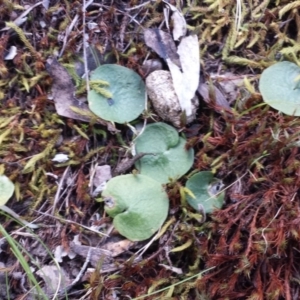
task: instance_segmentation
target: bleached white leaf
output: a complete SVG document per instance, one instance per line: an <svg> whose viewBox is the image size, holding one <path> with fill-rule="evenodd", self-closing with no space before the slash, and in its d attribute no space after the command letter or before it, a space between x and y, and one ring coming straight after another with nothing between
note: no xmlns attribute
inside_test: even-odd
<svg viewBox="0 0 300 300"><path fill-rule="evenodd" d="M45 21L44 20L40 20L39 23L42 28L48 27L47 26L47 25Z"/></svg>
<svg viewBox="0 0 300 300"><path fill-rule="evenodd" d="M186 35L187 31L187 25L185 19L181 13L177 10L175 13L174 11L171 18L173 21L173 36L174 40L179 40L181 37Z"/></svg>
<svg viewBox="0 0 300 300"><path fill-rule="evenodd" d="M59 245L55 248L54 253L55 260L59 263L60 263L64 260L62 258L67 256L71 259L73 259L76 255L73 251L69 249L67 252L65 249L61 246L63 245Z"/></svg>
<svg viewBox="0 0 300 300"><path fill-rule="evenodd" d="M181 69L176 65L169 59L166 60L170 70L172 77L174 88L178 98L182 110L185 110L187 117L191 116L192 112L192 100L198 87L199 81L200 65L199 48L198 39L196 35L191 35L193 36L184 37L180 43L177 52L180 58Z"/></svg>
<svg viewBox="0 0 300 300"><path fill-rule="evenodd" d="M0 175L0 206L5 205L9 199L10 199L14 192L15 187L14 186L14 185L8 177L4 175Z"/></svg>
<svg viewBox="0 0 300 300"><path fill-rule="evenodd" d="M172 11L172 15L171 18L173 22L173 37L175 41L186 35L187 31L187 24L185 19L181 12L174 6L165 1L163 1L164 3L168 5L169 9Z"/></svg>
<svg viewBox="0 0 300 300"><path fill-rule="evenodd" d="M4 60L10 60L14 59L15 55L16 57L17 52L17 48L15 46L11 46L9 49L8 54L5 56Z"/></svg>
<svg viewBox="0 0 300 300"><path fill-rule="evenodd" d="M67 254L67 253L63 248L61 245L58 245L55 249L54 254L55 260L59 263L63 262L62 261L62 258L66 256Z"/></svg>
<svg viewBox="0 0 300 300"><path fill-rule="evenodd" d="M55 156L52 160L52 161L60 163L63 163L69 160L69 159L68 155L60 153L61 154L56 154Z"/></svg>
<svg viewBox="0 0 300 300"><path fill-rule="evenodd" d="M74 236L72 241L77 245L81 245L82 244L80 240L80 235L78 234Z"/></svg>
<svg viewBox="0 0 300 300"><path fill-rule="evenodd" d="M87 27L91 30L93 30L95 32L100 32L100 30L98 24L95 22L89 22L88 24L87 22Z"/></svg>
<svg viewBox="0 0 300 300"><path fill-rule="evenodd" d="M96 188L92 193L92 197L96 197L98 195L105 189L106 185L106 181L102 183L98 186Z"/></svg>
<svg viewBox="0 0 300 300"><path fill-rule="evenodd" d="M199 47L198 38L195 34L184 38L183 38L178 47L178 52L180 59L182 70L184 74L185 80L188 83L186 88L188 88L190 93L188 97L193 97L197 88L199 83L200 63Z"/></svg>
<svg viewBox="0 0 300 300"><path fill-rule="evenodd" d="M163 264L158 264L168 270L170 270L175 273L180 275L184 273L183 272L181 268L177 268L172 266L170 266Z"/></svg>

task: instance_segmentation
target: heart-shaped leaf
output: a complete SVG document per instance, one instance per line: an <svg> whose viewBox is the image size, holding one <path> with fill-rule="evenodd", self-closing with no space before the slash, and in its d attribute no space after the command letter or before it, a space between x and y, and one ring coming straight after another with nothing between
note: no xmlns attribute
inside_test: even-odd
<svg viewBox="0 0 300 300"><path fill-rule="evenodd" d="M13 194L15 189L14 185L7 176L3 175L0 175L0 206L4 206Z"/></svg>
<svg viewBox="0 0 300 300"><path fill-rule="evenodd" d="M284 62L279 62L271 66L264 70L261 76L259 84L259 88L262 95L264 101L272 107L288 115L300 116L300 68L296 64L286 61L282 61Z"/></svg>
<svg viewBox="0 0 300 300"><path fill-rule="evenodd" d="M114 218L113 224L120 234L133 241L139 241L147 239L153 235L161 226L165 220L167 216L169 205L168 196L160 183L144 175L135 175L129 174L115 177L108 182L102 194L105 201L105 210L110 216Z"/></svg>
<svg viewBox="0 0 300 300"><path fill-rule="evenodd" d="M106 82L110 85L103 88L109 96L100 93L95 90L90 90L88 97L89 107L94 114L105 120L120 123L124 123L129 122L137 118L143 111L145 107L146 96L145 89L145 85L141 77L132 70L115 64L107 64L99 67L92 72L91 77L91 81L101 81Z"/></svg>
<svg viewBox="0 0 300 300"><path fill-rule="evenodd" d="M143 132L136 140L136 153L151 153L146 155L136 162L136 167L140 172L141 174L146 175L164 184L170 181L170 179L176 180L186 173L192 166L194 158L194 153L193 149L186 150L185 148L186 140L180 137L175 129L167 124L158 122L147 126Z"/></svg>
<svg viewBox="0 0 300 300"><path fill-rule="evenodd" d="M186 183L186 187L194 194L195 198L188 194L187 195L187 201L192 207L198 211L203 209L205 213L210 213L216 208L221 208L224 203L224 192L219 192L222 188L223 184L220 180L214 178L213 173L208 171L204 171L194 174Z"/></svg>

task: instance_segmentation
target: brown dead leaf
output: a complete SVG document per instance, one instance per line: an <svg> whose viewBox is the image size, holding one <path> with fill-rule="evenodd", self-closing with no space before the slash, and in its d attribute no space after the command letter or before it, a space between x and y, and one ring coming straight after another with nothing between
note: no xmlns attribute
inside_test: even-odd
<svg viewBox="0 0 300 300"><path fill-rule="evenodd" d="M93 247L87 246L82 245L71 242L70 245L70 249L75 253L80 256L85 257L88 255L89 251L91 251L90 260L91 266L96 267L101 258L102 260L103 258L103 265L108 264L112 262L112 253L108 250L97 247Z"/></svg>
<svg viewBox="0 0 300 300"><path fill-rule="evenodd" d="M105 249L111 252L112 257L115 257L130 249L135 243L129 240L125 239L117 242L110 242L104 245L103 245L102 249Z"/></svg>
<svg viewBox="0 0 300 300"><path fill-rule="evenodd" d="M49 58L47 62L47 70L51 76L53 80L52 89L52 95L57 113L61 116L78 120L89 122L93 121L101 124L107 126L108 130L115 132L117 131L115 127L110 123L100 119L92 113L86 103L75 98L75 87L70 76L67 71L57 60L53 58Z"/></svg>
<svg viewBox="0 0 300 300"><path fill-rule="evenodd" d="M103 258L103 264L102 268L105 269L107 265L108 265L113 262L113 258L125 252L126 251L135 244L134 242L127 240L120 240L122 241L114 242L110 242L102 246L100 247L102 248L97 247L93 247L81 245L77 243L71 242L70 245L70 249L75 253L83 257L87 257L89 251L91 251L90 262L93 267L96 267L101 258L102 260Z"/></svg>
<svg viewBox="0 0 300 300"><path fill-rule="evenodd" d="M213 103L222 108L228 109L231 110L231 109L228 102L225 97L219 89L213 85L209 86L209 84L205 83L200 83L198 87L198 91L201 96L202 96L204 101L207 103Z"/></svg>

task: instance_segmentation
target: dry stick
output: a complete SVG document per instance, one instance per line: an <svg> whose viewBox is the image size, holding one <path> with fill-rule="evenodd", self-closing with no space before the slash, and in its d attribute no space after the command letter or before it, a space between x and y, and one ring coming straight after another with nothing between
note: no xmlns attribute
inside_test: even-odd
<svg viewBox="0 0 300 300"><path fill-rule="evenodd" d="M70 166L68 166L65 170L61 179L60 180L56 194L54 199L53 208L52 206L51 214L53 215L57 204L60 197L62 187L67 175L70 168Z"/></svg>
<svg viewBox="0 0 300 300"><path fill-rule="evenodd" d="M88 227L77 222L68 220L67 219L63 219L52 215L51 214L45 213L38 211L34 210L34 212L36 212L44 216L47 216L57 220L63 222L70 224L74 224L85 229L94 233L108 237L110 237L106 234L101 232ZM50 226L48 225L47 225L48 227Z"/></svg>
<svg viewBox="0 0 300 300"><path fill-rule="evenodd" d="M76 14L74 18L71 23L66 30L65 35L63 42L63 46L59 54L59 57L61 57L65 49L67 44L67 40L73 28L78 20L79 16L79 14ZM93 3L94 0L91 0L87 3L85 3L85 0L84 1L83 9L84 15L84 22L85 20L85 11L88 6ZM84 28L83 34L85 34L85 30ZM85 26L85 23L84 24Z"/></svg>
<svg viewBox="0 0 300 300"><path fill-rule="evenodd" d="M145 2L139 5L135 6L131 8L127 8L124 10L129 11L134 10L142 7L147 5L151 3L152 1L151 0L146 2Z"/></svg>
<svg viewBox="0 0 300 300"><path fill-rule="evenodd" d="M83 47L84 65L85 74L86 84L86 89L88 93L90 90L89 82L88 77L88 72L87 55L86 48L87 48L86 29L86 9L89 5L93 3L93 0L91 0L87 3L86 4L86 0L83 0L83 25Z"/></svg>
<svg viewBox="0 0 300 300"><path fill-rule="evenodd" d="M26 16L30 13L31 10L43 3L43 1L39 1L41 2L36 3L23 12L21 15L16 18L13 22L14 23L18 26L20 26L27 20ZM0 30L2 31L8 30L11 28L7 26L4 28Z"/></svg>
<svg viewBox="0 0 300 300"><path fill-rule="evenodd" d="M242 15L242 9L241 0L236 0L236 5L235 22L235 29L237 33L239 31L241 27Z"/></svg>
<svg viewBox="0 0 300 300"><path fill-rule="evenodd" d="M65 49L67 44L67 40L73 28L78 20L79 16L80 15L76 14L70 25L68 27L65 32L65 36L63 41L63 45L61 50L59 54L59 57L61 57Z"/></svg>

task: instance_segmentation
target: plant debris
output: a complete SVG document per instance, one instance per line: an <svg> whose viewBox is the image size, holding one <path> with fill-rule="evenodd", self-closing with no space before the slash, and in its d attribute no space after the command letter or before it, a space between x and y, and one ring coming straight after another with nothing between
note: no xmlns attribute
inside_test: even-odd
<svg viewBox="0 0 300 300"><path fill-rule="evenodd" d="M107 1L3 1L0 6L0 171L14 184L14 192L5 204L26 224L38 224L38 229L16 223L10 214L0 211L0 299L135 299L179 298L183 299L288 300L299 298L299 227L300 223L299 172L300 118L280 113L264 102L258 88L259 80L263 71L276 63L292 63L299 66L299 1L211 1ZM121 159L131 159L129 154L141 128L164 121L149 101L145 111L129 124L116 124L102 120L88 110L89 73L101 64L116 64L138 73L143 80L154 70L168 71L168 60L184 73L181 58L188 50L178 53L178 47L186 38L196 40L201 54L201 75L197 79L199 106L191 123L187 123L188 114L182 114L178 131L185 151L193 150L195 155L190 171L180 178L168 181L164 188L170 201L168 215L158 232L151 240L135 242L122 239L104 208L104 200L93 190L110 178L103 178L94 184L95 169L104 165L115 171ZM223 183L224 205L205 215L187 205L185 183L200 171L210 172L217 181ZM48 289L48 277L42 271L64 274L64 282L51 279L53 287ZM123 171L128 176L140 176L131 162ZM68 160L52 160L63 153ZM114 101L108 99L107 104L113 107Z"/></svg>

